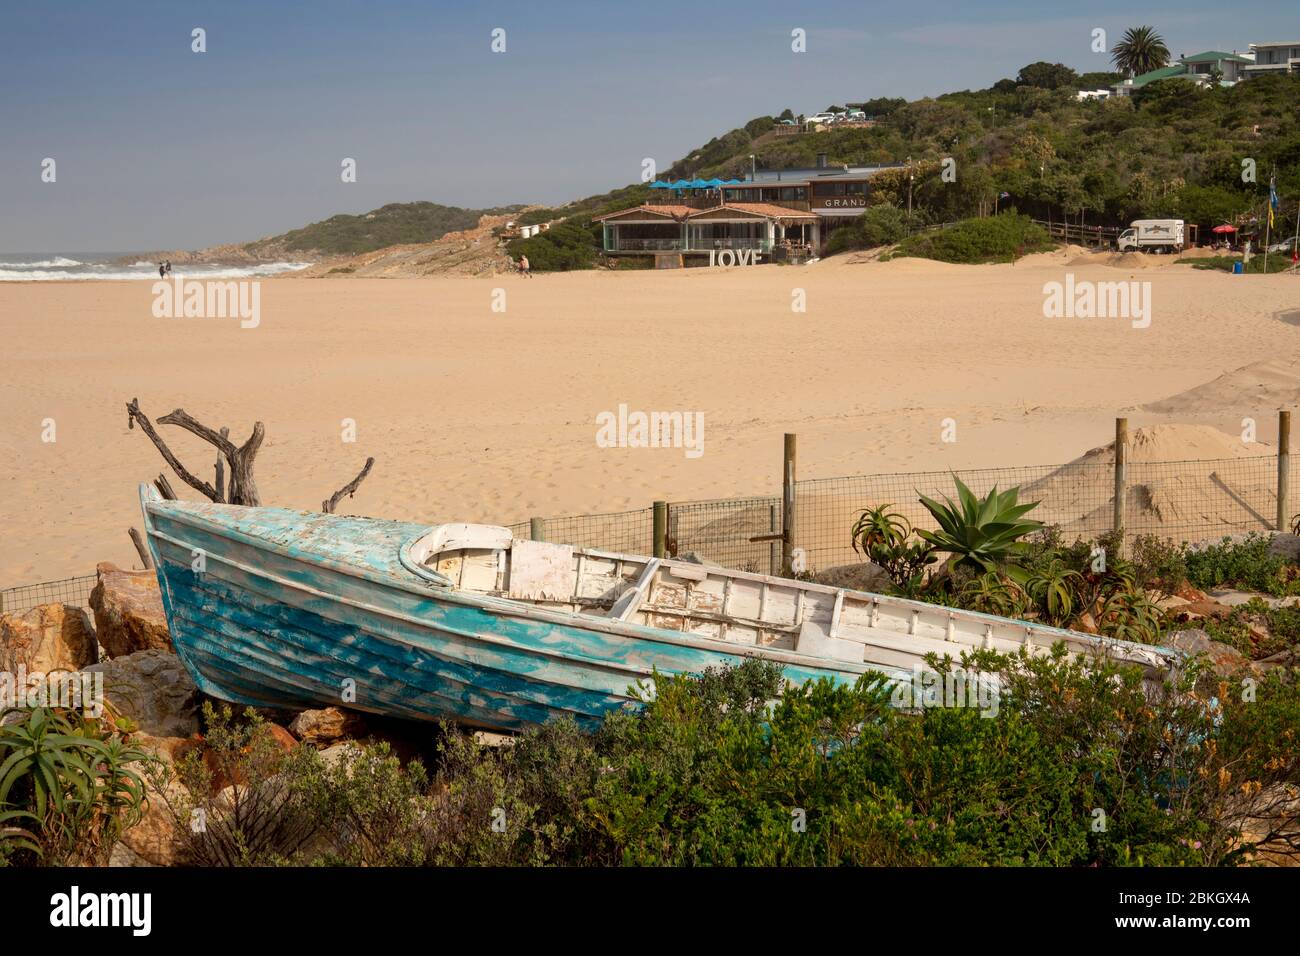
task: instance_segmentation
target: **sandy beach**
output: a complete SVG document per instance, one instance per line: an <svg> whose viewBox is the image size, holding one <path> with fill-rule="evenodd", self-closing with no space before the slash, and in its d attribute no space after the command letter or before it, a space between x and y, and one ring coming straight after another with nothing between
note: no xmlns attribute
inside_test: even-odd
<svg viewBox="0 0 1300 956"><path fill-rule="evenodd" d="M237 319L155 319L149 282L0 283L0 313L7 349L0 405L0 588L92 572L97 561L138 564L126 530L139 522L134 486L166 468L146 436L128 429L124 404L135 396L153 419L179 406L242 442L258 418L268 429L257 472L264 503L315 509L373 454L375 470L341 512L432 522L451 519L497 522L642 507L657 498L680 500L775 492L783 431L800 435L800 477L1065 462L1110 439L1116 413L1154 402L1157 410L1128 412L1133 425L1193 421L1236 433L1243 415L1258 418L1260 439L1273 441L1277 401L1296 394L1300 277L1236 277L1173 265L1114 267L1063 250L1004 266L958 266L918 260L860 264L841 257L808 266L553 274L524 279L271 279L261 282L261 320L257 328L241 328ZM1152 322L1141 329L1122 319L1047 319L1042 286L1070 272L1078 280L1151 282ZM703 455L689 458L682 448L603 448L596 442L597 416L620 407L704 414ZM171 426L159 429L193 471L211 478L212 449ZM957 442L940 441L945 418L956 421ZM506 312L492 311L495 288L506 289ZM344 419L356 421L356 443L344 442ZM806 295L806 313L790 308L797 288Z"/></svg>

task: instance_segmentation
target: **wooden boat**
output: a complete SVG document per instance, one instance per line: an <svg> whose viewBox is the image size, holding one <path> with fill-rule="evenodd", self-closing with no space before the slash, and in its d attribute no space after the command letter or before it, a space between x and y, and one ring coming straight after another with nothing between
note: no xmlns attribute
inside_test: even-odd
<svg viewBox="0 0 1300 956"><path fill-rule="evenodd" d="M203 693L244 705L305 708L334 705L415 719L442 719L512 731L567 715L590 728L611 708L634 706L653 690L653 675L692 673L754 657L781 664L786 680L799 683L822 677L850 683L870 670L908 681L929 651L952 655L977 646L1011 652L1023 646L1044 650L1059 640L1075 653L1103 654L1159 670L1177 656L1173 651L924 603L692 563L515 539L506 528L469 523L433 526L287 510L162 500L149 485L141 485L141 505L175 649Z"/></svg>

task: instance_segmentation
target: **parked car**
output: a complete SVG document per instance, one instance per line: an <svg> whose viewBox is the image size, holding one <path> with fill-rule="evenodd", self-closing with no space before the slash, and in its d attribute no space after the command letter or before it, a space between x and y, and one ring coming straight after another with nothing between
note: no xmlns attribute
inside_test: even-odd
<svg viewBox="0 0 1300 956"><path fill-rule="evenodd" d="M807 122L812 123L828 124L834 122L837 114L826 112L828 113L819 113L808 117Z"/></svg>
<svg viewBox="0 0 1300 956"><path fill-rule="evenodd" d="M796 120L792 119L780 119L778 125L788 126L792 126L797 125Z"/></svg>
<svg viewBox="0 0 1300 956"><path fill-rule="evenodd" d="M1288 253L1292 252L1296 245L1297 239L1294 235L1279 242L1271 244L1268 248L1269 253L1276 253L1283 252Z"/></svg>

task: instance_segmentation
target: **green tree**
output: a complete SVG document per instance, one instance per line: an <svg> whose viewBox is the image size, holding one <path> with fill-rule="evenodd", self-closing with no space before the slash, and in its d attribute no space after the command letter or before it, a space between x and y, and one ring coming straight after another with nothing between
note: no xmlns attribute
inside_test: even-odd
<svg viewBox="0 0 1300 956"><path fill-rule="evenodd" d="M1049 63L1045 61L1038 61L1021 68L1017 77L1017 84L1047 89L1057 89L1063 87L1075 88L1078 78L1076 71L1069 67L1059 63Z"/></svg>

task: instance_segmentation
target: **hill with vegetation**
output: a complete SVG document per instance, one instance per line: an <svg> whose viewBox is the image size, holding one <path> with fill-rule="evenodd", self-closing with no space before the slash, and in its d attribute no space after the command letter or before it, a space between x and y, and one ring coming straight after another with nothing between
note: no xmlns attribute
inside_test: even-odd
<svg viewBox="0 0 1300 956"><path fill-rule="evenodd" d="M1300 188L1300 78L1268 75L1232 86L1201 87L1179 78L1154 81L1127 96L1101 100L1078 100L1077 90L1107 87L1121 78L1111 73L1079 74L1067 66L1042 62L1025 66L1016 76L981 90L966 90L913 101L884 98L849 104L875 119L873 126L832 126L821 131L779 135L774 128L792 113L756 118L693 151L659 174L664 178L742 178L749 170L752 153L759 168L811 167L823 153L829 164L910 164L912 212L902 223L904 233L939 223L984 216L1009 207L1034 218L1118 227L1138 218L1178 217L1201 226L1203 240L1214 225L1265 216L1270 176L1275 168L1284 221L1293 222ZM650 193L647 186L635 185L530 215L535 221L561 219L572 228L512 243L511 254L526 253L538 269L555 259L561 268L581 267L597 258L600 230L590 225L594 215L635 204ZM872 182L873 202L907 213L908 167L878 175ZM573 251L577 229L590 235L590 255ZM954 177L943 177L943 160L951 158ZM866 231L891 236L895 230L877 225ZM562 237L567 250L550 249Z"/></svg>
<svg viewBox="0 0 1300 956"><path fill-rule="evenodd" d="M356 255L396 245L428 243L453 232L475 228L484 215L494 216L512 213L524 207L512 206L483 209L469 209L422 201L406 203L392 203L360 215L341 214L285 233L246 244L244 250L258 257L291 253L327 256Z"/></svg>

